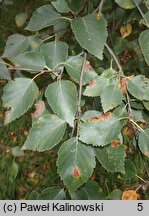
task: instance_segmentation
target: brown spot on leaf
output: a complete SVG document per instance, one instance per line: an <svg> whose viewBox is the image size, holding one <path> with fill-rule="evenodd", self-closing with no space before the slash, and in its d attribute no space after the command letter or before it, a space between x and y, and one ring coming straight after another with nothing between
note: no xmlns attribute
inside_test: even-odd
<svg viewBox="0 0 149 216"><path fill-rule="evenodd" d="M35 104L35 108L36 108L35 112L30 115L34 118L35 118L40 116L40 114L41 116L45 109L45 103L41 100L37 101Z"/></svg>
<svg viewBox="0 0 149 216"><path fill-rule="evenodd" d="M86 87L90 88L94 88L96 85L96 80L91 80L88 86Z"/></svg>
<svg viewBox="0 0 149 216"><path fill-rule="evenodd" d="M115 140L111 143L111 145L114 149L115 148L119 147L119 146L121 143L119 139Z"/></svg>
<svg viewBox="0 0 149 216"><path fill-rule="evenodd" d="M81 172L79 168L77 167L79 166L76 166L73 171L72 174L73 178L77 178L76 179L80 178L81 174Z"/></svg>
<svg viewBox="0 0 149 216"><path fill-rule="evenodd" d="M84 66L84 71L87 72L91 71L92 70L92 66L91 66L89 61L86 61L85 65Z"/></svg>
<svg viewBox="0 0 149 216"><path fill-rule="evenodd" d="M100 116L95 116L97 117L92 117L86 120L89 122L96 122L100 121Z"/></svg>
<svg viewBox="0 0 149 216"><path fill-rule="evenodd" d="M133 78L133 74L132 76L124 77L123 76L120 82L119 87L125 95L127 91L128 83L129 79Z"/></svg>
<svg viewBox="0 0 149 216"><path fill-rule="evenodd" d="M89 118L89 119L86 120L89 122L95 122L104 121L110 118L110 117L112 113L111 112L107 112L107 113L102 114L98 116Z"/></svg>
<svg viewBox="0 0 149 216"><path fill-rule="evenodd" d="M124 191L122 195L122 200L137 200L138 198L138 193L137 195L136 191L132 190L126 190L128 191Z"/></svg>

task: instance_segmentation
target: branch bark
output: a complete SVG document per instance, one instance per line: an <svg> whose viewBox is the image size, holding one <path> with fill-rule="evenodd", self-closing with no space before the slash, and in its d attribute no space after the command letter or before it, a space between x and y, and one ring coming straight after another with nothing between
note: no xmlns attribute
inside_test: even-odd
<svg viewBox="0 0 149 216"><path fill-rule="evenodd" d="M138 3L134 0L133 1L140 13L145 22L146 25L149 29L149 24L145 16Z"/></svg>
<svg viewBox="0 0 149 216"><path fill-rule="evenodd" d="M107 0L101 0L97 8L97 12L99 13L103 12L102 11L103 6L106 1Z"/></svg>
<svg viewBox="0 0 149 216"><path fill-rule="evenodd" d="M119 74L120 80L124 77L124 73L121 65L120 64L118 59L112 50L108 45L109 44L105 44L106 47L109 52L115 61L119 70L118 72ZM127 90L127 86L125 86L126 88L126 100L128 105L128 109L129 121L132 125L135 131L136 131L137 127L136 129L136 125L133 124L134 120L133 122L133 116L131 106L130 98Z"/></svg>
<svg viewBox="0 0 149 216"><path fill-rule="evenodd" d="M81 111L81 105L82 93L83 79L84 69L86 62L86 52L84 52L84 57L81 71L79 85L79 89L78 100L77 109L76 118L74 122L74 125L72 130L71 137L73 136L75 131L75 130L77 124L77 138L79 135L79 127L80 123Z"/></svg>

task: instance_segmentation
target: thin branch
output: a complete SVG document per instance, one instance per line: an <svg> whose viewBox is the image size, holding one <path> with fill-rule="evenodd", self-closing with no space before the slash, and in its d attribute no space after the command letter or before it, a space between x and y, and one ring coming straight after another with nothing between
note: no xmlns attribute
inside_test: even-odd
<svg viewBox="0 0 149 216"><path fill-rule="evenodd" d="M130 98L127 90L127 85L126 88L126 98L128 106L128 109L129 121L133 127L134 131L137 131L139 129L140 131L144 131L133 119L132 111L131 106ZM124 77L124 73L120 64L117 58L114 53L108 45L107 44L105 45L108 50L112 56L116 63L119 69L119 73L121 79L123 75ZM142 156L142 158L146 172L149 177L149 172L146 166L145 162L143 158L142 152L140 150L139 148L139 150Z"/></svg>
<svg viewBox="0 0 149 216"><path fill-rule="evenodd" d="M46 72L42 71L41 72L34 76L32 80L36 79L37 77L45 73Z"/></svg>
<svg viewBox="0 0 149 216"><path fill-rule="evenodd" d="M105 45L110 54L111 54L117 65L119 70L119 75L120 77L124 76L123 70L122 67L119 62L117 58L112 50L108 45L107 42Z"/></svg>
<svg viewBox="0 0 149 216"><path fill-rule="evenodd" d="M0 4L3 4L4 0L1 0Z"/></svg>
<svg viewBox="0 0 149 216"><path fill-rule="evenodd" d="M97 8L97 12L99 13L103 12L102 11L103 6L106 1L107 0L101 0Z"/></svg>
<svg viewBox="0 0 149 216"><path fill-rule="evenodd" d="M73 19L66 17L61 17L61 18L66 20L71 21Z"/></svg>
<svg viewBox="0 0 149 216"><path fill-rule="evenodd" d="M106 47L109 52L112 56L116 63L119 70L118 72L119 74L120 80L124 77L124 73L122 67L119 62L117 58L112 50L108 45L109 44L105 44ZM129 122L133 124L132 125L135 131L136 131L136 125L134 124L132 112L130 98L127 90L127 86L125 86L126 88L126 98L128 106L128 112L129 118Z"/></svg>
<svg viewBox="0 0 149 216"><path fill-rule="evenodd" d="M80 76L79 87L79 94L78 98L77 113L77 138L79 135L79 128L80 124L81 110L81 105L82 93L83 79L84 70L86 62L86 58L87 56L85 51L84 54L84 58L82 67Z"/></svg>
<svg viewBox="0 0 149 216"><path fill-rule="evenodd" d="M27 68L23 68L15 67L12 66L7 69L12 70L18 70L27 71L30 72L35 70ZM44 72L48 72L50 71L46 71ZM37 72L39 72L38 70Z"/></svg>
<svg viewBox="0 0 149 216"><path fill-rule="evenodd" d="M130 120L133 120L133 114L132 115L131 102L130 102L130 97L129 98L128 91L126 90L126 99L128 104L128 115L129 115L129 122ZM133 121L133 123L135 122ZM126 88L127 89L127 88Z"/></svg>
<svg viewBox="0 0 149 216"><path fill-rule="evenodd" d="M84 58L82 67L80 76L79 87L79 92L78 103L77 107L78 107L77 111L78 109L78 117L80 117L81 113L81 103L82 93L83 79L84 69L86 61L86 52L84 52Z"/></svg>
<svg viewBox="0 0 149 216"><path fill-rule="evenodd" d="M133 1L140 13L145 22L146 25L149 29L149 24L145 16L138 3L134 0Z"/></svg>
<svg viewBox="0 0 149 216"><path fill-rule="evenodd" d="M56 36L54 35L56 34L52 35L42 40L42 44L43 43L48 40Z"/></svg>
<svg viewBox="0 0 149 216"><path fill-rule="evenodd" d="M81 109L81 105L82 93L83 79L84 69L86 61L86 52L84 52L84 57L81 71L79 84L79 88L78 101L77 107L76 118L74 122L73 129L72 128L71 138L73 135L77 124L77 138L79 135L79 127L80 123Z"/></svg>
<svg viewBox="0 0 149 216"><path fill-rule="evenodd" d="M12 71L10 70L16 70L29 71L27 72L35 71L33 69L25 68L14 67L14 66L4 62L0 62L2 64L9 66L8 69L8 70ZM50 72L53 73L56 77L60 76L54 72L57 66L52 69L54 70L49 69L51 68L45 67L48 69L44 69L42 72L42 74L48 72ZM38 70L37 73L39 72Z"/></svg>

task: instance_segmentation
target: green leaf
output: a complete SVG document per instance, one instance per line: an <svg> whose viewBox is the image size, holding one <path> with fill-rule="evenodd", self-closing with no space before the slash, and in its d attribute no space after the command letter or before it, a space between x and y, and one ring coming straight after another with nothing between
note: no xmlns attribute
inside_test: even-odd
<svg viewBox="0 0 149 216"><path fill-rule="evenodd" d="M19 55L12 60L16 67L20 68L29 69L31 73L32 72L35 72L43 70L46 66L46 65L45 61L43 57L40 53L36 52L29 52L29 51Z"/></svg>
<svg viewBox="0 0 149 216"><path fill-rule="evenodd" d="M52 149L55 146L62 140L64 134L66 129L66 122L60 119L57 116L49 114L48 115L44 115L38 118L38 120L34 122L32 127L30 131L26 141L22 148L24 150L43 151Z"/></svg>
<svg viewBox="0 0 149 216"><path fill-rule="evenodd" d="M144 14L145 16L145 18L149 24L149 10Z"/></svg>
<svg viewBox="0 0 149 216"><path fill-rule="evenodd" d="M86 184L76 191L73 197L74 200L104 200L105 198L105 196L103 192L99 192L99 186L96 182L89 180Z"/></svg>
<svg viewBox="0 0 149 216"><path fill-rule="evenodd" d="M139 147L142 153L148 157L149 157L149 128L145 130L140 132L139 139L138 141Z"/></svg>
<svg viewBox="0 0 149 216"><path fill-rule="evenodd" d="M63 19L61 20L57 23L54 25L54 32L56 36L57 39L61 38L65 33L67 30L67 26L68 28L69 24L68 20Z"/></svg>
<svg viewBox="0 0 149 216"><path fill-rule="evenodd" d="M28 14L26 13L20 13L15 16L15 21L18 28L19 28L23 27L28 17Z"/></svg>
<svg viewBox="0 0 149 216"><path fill-rule="evenodd" d="M67 72L75 82L79 83L80 77L81 72L83 63L83 57L79 56L74 56L70 58L66 61L65 67L67 71ZM87 84L88 83L97 76L96 72L94 71L89 62L86 62L85 67L84 73L83 76L83 85Z"/></svg>
<svg viewBox="0 0 149 216"><path fill-rule="evenodd" d="M101 94L107 86L111 85L116 83L117 79L117 72L115 70L111 69L108 69L104 71L101 76L98 76L96 77L92 80L91 81L87 87L86 85L86 88L84 92L82 93L86 96L94 97L98 96L102 95Z"/></svg>
<svg viewBox="0 0 149 216"><path fill-rule="evenodd" d="M91 175L95 166L95 155L93 150L90 146L86 146L80 143L77 139L78 138L71 138L64 143L59 150L58 155L57 165L58 167L58 173L60 174L61 178L71 194L72 194L82 185L86 182Z"/></svg>
<svg viewBox="0 0 149 216"><path fill-rule="evenodd" d="M116 189L112 191L106 198L106 199L111 200L121 200L122 195L122 191L120 189Z"/></svg>
<svg viewBox="0 0 149 216"><path fill-rule="evenodd" d="M35 36L28 36L29 45L28 50L29 51L35 52L39 52L40 45L42 44L42 41L39 37Z"/></svg>
<svg viewBox="0 0 149 216"><path fill-rule="evenodd" d="M125 149L124 145L120 145L117 147L113 147L111 145L98 149L95 150L96 154L96 156L99 161L105 169L109 172L118 172L125 173L124 164L126 154L125 153Z"/></svg>
<svg viewBox="0 0 149 216"><path fill-rule="evenodd" d="M84 90L83 95L87 96L92 97L100 96L101 94L101 93L105 87L106 85L106 79L102 76L98 76L90 82L88 86L87 84L85 91Z"/></svg>
<svg viewBox="0 0 149 216"><path fill-rule="evenodd" d="M138 99L142 101L143 100L149 100L149 79L145 78L145 76L143 75L139 75L134 77L130 79L129 78L128 86L128 90L131 95Z"/></svg>
<svg viewBox="0 0 149 216"><path fill-rule="evenodd" d="M9 81L6 85L4 89L4 93L2 98L3 100L3 106L6 108L10 108L10 110L6 111L5 122L5 124L7 124L24 114L33 104L35 99L37 98L39 91L37 86L33 80L28 78L16 78L14 82L13 80Z"/></svg>
<svg viewBox="0 0 149 216"><path fill-rule="evenodd" d="M58 12L63 13L67 13L71 10L70 9L66 1L64 0L56 0L58 1L51 2L53 6Z"/></svg>
<svg viewBox="0 0 149 216"><path fill-rule="evenodd" d="M53 5L46 5L42 6L35 11L32 16L29 23L28 24L26 28L26 30L33 31L37 31L46 27L48 27L54 25L61 19L61 15L55 11L53 7L52 6Z"/></svg>
<svg viewBox="0 0 149 216"><path fill-rule="evenodd" d="M116 3L120 5L118 6L122 6L120 7L127 9L131 9L137 6L135 5L133 0L115 0ZM142 0L135 0L138 5Z"/></svg>
<svg viewBox="0 0 149 216"><path fill-rule="evenodd" d="M107 86L101 94L101 101L104 112L106 112L116 107L120 104L121 104L123 96L121 89L119 88L115 85L110 85L112 86Z"/></svg>
<svg viewBox="0 0 149 216"><path fill-rule="evenodd" d="M55 113L57 113L59 117L63 119L72 126L73 126L74 119L77 107L77 93L76 86L70 81L62 80L62 81L60 80L49 85L46 90L45 95L47 98L49 104Z"/></svg>
<svg viewBox="0 0 149 216"><path fill-rule="evenodd" d="M121 129L121 125L119 120L118 117L111 113L106 113L108 114L102 114L101 117L98 116L97 120L92 122L91 121L89 122L81 123L80 130L80 137L79 139L83 142L87 144L91 144L95 146L104 146L108 144L118 138Z"/></svg>
<svg viewBox="0 0 149 216"><path fill-rule="evenodd" d="M37 197L37 200L62 200L66 199L66 195L64 191L65 190L58 186L54 186L56 187L52 187L44 189L41 194Z"/></svg>
<svg viewBox="0 0 149 216"><path fill-rule="evenodd" d="M129 179L134 178L137 174L137 170L135 166L134 165L131 160L125 160L125 173L124 177L125 179Z"/></svg>
<svg viewBox="0 0 149 216"><path fill-rule="evenodd" d="M146 31L141 32L139 39L139 44L140 42L141 49L143 53L145 60L149 66L149 54L148 56L149 50L149 39L148 41L149 35L149 30L144 30Z"/></svg>
<svg viewBox="0 0 149 216"><path fill-rule="evenodd" d="M135 122L145 122L145 120L143 118L142 111L138 110L136 110L132 109L132 113L133 119Z"/></svg>
<svg viewBox="0 0 149 216"><path fill-rule="evenodd" d="M121 104L115 109L114 109L113 113L119 118L120 118L124 119L120 122L123 123L124 125L127 124L127 121L129 117L128 118L128 113L126 107L127 106L123 103Z"/></svg>
<svg viewBox="0 0 149 216"><path fill-rule="evenodd" d="M11 182L13 182L16 177L17 177L19 169L19 167L17 163L13 161L11 165L10 163L9 173L8 171L9 175L9 177L8 177Z"/></svg>
<svg viewBox="0 0 149 216"><path fill-rule="evenodd" d="M42 55L43 55L46 62L46 65L51 69L52 69L58 65L59 63L64 62L67 60L68 52L68 45L66 43L59 41L55 40L55 41L47 43L41 46L41 50L40 51Z"/></svg>
<svg viewBox="0 0 149 216"><path fill-rule="evenodd" d="M2 79L11 80L10 73L4 61L0 58L0 79Z"/></svg>
<svg viewBox="0 0 149 216"><path fill-rule="evenodd" d="M10 35L8 38L7 43L6 41L6 46L4 52L2 56L4 58L13 58L25 51L29 45L29 43L27 37L26 37L22 35L16 34L12 34L14 35Z"/></svg>
<svg viewBox="0 0 149 216"><path fill-rule="evenodd" d="M143 101L143 104L145 108L149 111L149 102L145 101Z"/></svg>
<svg viewBox="0 0 149 216"><path fill-rule="evenodd" d="M91 14L80 18L73 19L71 22L73 31L77 40L81 46L87 50L89 52L98 58L102 60L103 58L103 53L104 45L106 41L107 35L106 25L107 25L105 20L106 19L102 18L99 20L96 19L96 15L95 14Z"/></svg>

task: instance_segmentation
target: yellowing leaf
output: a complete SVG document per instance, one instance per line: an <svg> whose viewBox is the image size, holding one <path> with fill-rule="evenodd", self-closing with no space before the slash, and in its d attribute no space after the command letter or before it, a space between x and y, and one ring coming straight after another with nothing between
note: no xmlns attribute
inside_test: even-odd
<svg viewBox="0 0 149 216"><path fill-rule="evenodd" d="M103 17L103 14L100 12L98 12L96 16L96 19L99 20Z"/></svg>
<svg viewBox="0 0 149 216"><path fill-rule="evenodd" d="M120 31L121 34L123 38L124 38L128 37L131 33L132 32L132 28L131 24L126 24L125 26L121 26Z"/></svg>
<svg viewBox="0 0 149 216"><path fill-rule="evenodd" d="M139 195L135 192L137 191L131 190L126 190L128 191L124 191L122 195L122 200L137 200L138 196Z"/></svg>

